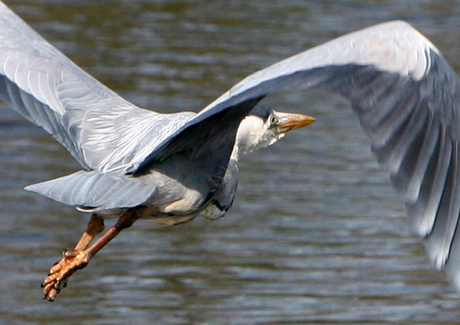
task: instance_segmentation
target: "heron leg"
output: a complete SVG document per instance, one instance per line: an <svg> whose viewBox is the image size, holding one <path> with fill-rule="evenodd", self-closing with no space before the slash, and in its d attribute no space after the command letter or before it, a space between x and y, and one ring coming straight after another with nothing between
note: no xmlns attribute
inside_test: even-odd
<svg viewBox="0 0 460 325"><path fill-rule="evenodd" d="M54 264L52 268L50 269L48 277L45 280L42 285L45 294L44 298L50 301L52 301L57 294L62 288L67 286L67 281L70 274L65 278L58 283L58 288L55 287L56 283L49 284L45 284L48 279L52 274L56 274L60 271L68 267L71 260L77 261L85 255L80 254L91 242L94 238L96 236L104 230L104 220L100 216L96 214L92 214L91 218L87 226L87 228L76 245L73 250L64 250L63 254L63 258L58 262Z"/></svg>
<svg viewBox="0 0 460 325"><path fill-rule="evenodd" d="M83 234L79 241L74 248L74 250L84 250L89 245L96 235L97 235L103 231L105 227L104 225L104 221L100 216L96 214L92 214L91 218L87 226L86 230Z"/></svg>
<svg viewBox="0 0 460 325"><path fill-rule="evenodd" d="M56 296L67 284L67 280L74 272L87 266L91 258L101 249L124 229L131 227L133 223L137 220L137 213L133 210L129 210L118 219L117 223L89 247L88 246L96 235L104 230L103 219L95 214L93 214L89 223L87 229L73 250L68 250L64 251L63 258L52 267L48 275L42 283L44 298L49 301L54 301Z"/></svg>

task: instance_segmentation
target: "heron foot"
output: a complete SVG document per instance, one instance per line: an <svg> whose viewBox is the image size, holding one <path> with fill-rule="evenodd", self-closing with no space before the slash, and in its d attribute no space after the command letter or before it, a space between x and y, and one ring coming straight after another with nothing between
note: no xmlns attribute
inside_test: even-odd
<svg viewBox="0 0 460 325"><path fill-rule="evenodd" d="M52 266L47 277L46 277L41 285L44 295L43 299L51 302L55 300L56 295L59 294L62 289L66 287L68 278L76 271L85 268L92 256L87 252L82 250L64 250L63 254L63 258Z"/></svg>

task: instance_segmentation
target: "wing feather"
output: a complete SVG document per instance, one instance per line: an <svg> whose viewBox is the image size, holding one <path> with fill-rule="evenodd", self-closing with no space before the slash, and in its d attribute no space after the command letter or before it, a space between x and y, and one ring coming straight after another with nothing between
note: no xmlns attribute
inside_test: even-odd
<svg viewBox="0 0 460 325"><path fill-rule="evenodd" d="M62 195L61 199L73 205L85 200L109 208L123 207L140 203L139 198L130 197L135 189L143 200L155 191L141 182L142 177L131 178L123 174L140 172L150 164L178 151L198 145L197 153L213 153L211 146L235 140L231 135L213 139L224 116L239 120L261 99L271 92L289 88L322 88L335 91L349 99L363 129L370 139L372 148L379 162L389 169L393 185L405 195L407 212L419 234L425 236L428 254L440 267L447 265L448 274L456 285L460 288L460 238L457 234L460 207L459 154L460 131L458 78L439 52L424 36L405 22L390 22L352 33L279 62L244 79L197 114L164 115L144 110L126 101L92 78L39 36L0 1L0 97L31 121L43 127L65 146L84 168L96 171L35 185L33 189L45 195ZM216 155L215 159L218 169L228 164L229 147L224 157ZM235 121L222 125L235 132ZM86 189L90 196L84 196L77 189ZM56 192L59 186L65 189L63 195ZM206 148L206 141L211 138L213 142ZM199 135L209 126L206 136Z"/></svg>
<svg viewBox="0 0 460 325"><path fill-rule="evenodd" d="M146 156L156 148L157 144L182 127L195 114L189 113L182 113L170 116L142 109L128 102L87 74L35 32L4 4L0 1L0 87L0 99L8 103L21 114L34 123L42 127L56 138L75 158L85 169L106 171L131 169L144 160ZM140 124L145 128L126 130L125 123Z"/></svg>
<svg viewBox="0 0 460 325"><path fill-rule="evenodd" d="M406 197L407 212L417 232L425 238L429 256L440 267L448 264L448 273L456 285L460 288L460 249L456 248L460 202L459 167L458 169L460 132L458 78L437 49L424 37L409 25L402 22L390 22L347 35L277 63L246 78L212 103L188 123L192 124L232 105L285 88L322 88L335 91L349 99L364 131L370 137L372 149L378 160L389 171L393 185ZM456 267L449 267L449 263L453 263Z"/></svg>

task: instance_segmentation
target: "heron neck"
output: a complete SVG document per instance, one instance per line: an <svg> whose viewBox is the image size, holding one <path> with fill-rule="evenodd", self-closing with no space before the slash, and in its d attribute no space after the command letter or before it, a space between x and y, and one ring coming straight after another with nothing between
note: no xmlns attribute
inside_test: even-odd
<svg viewBox="0 0 460 325"><path fill-rule="evenodd" d="M238 144L236 142L235 145L234 145L232 153L230 158L236 160L237 162L241 154L243 154L243 152L241 152Z"/></svg>

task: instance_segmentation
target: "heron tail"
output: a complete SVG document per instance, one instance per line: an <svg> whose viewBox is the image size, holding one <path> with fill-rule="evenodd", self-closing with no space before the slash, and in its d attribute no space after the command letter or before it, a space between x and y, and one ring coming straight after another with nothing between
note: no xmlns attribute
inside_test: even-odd
<svg viewBox="0 0 460 325"><path fill-rule="evenodd" d="M120 208L128 208L137 206L141 204L154 194L155 188L152 184L148 184L142 177L133 177L121 173L94 171L79 171L72 174L55 179L27 186L26 190L32 191L48 197L56 201L73 206L88 208L92 211L102 211Z"/></svg>

